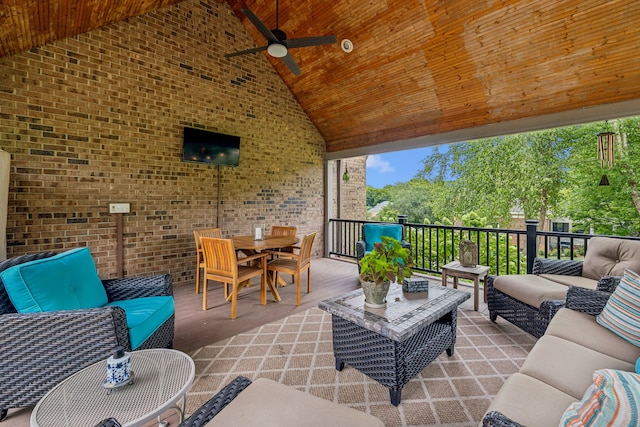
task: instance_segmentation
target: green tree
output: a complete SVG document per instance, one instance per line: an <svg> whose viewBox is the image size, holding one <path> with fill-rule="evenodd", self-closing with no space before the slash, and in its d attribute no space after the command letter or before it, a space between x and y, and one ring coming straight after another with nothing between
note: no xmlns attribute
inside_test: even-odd
<svg viewBox="0 0 640 427"><path fill-rule="evenodd" d="M414 256L414 261L417 267L429 270L438 271L441 266L459 257L458 253L460 241L464 239L469 239L478 245L479 255L478 259L479 263L491 266L490 274L499 274L516 273L518 264L526 266L526 258L524 254L518 251L517 245L504 234L499 235L477 231L461 231L450 228L443 228L433 229L428 227L419 229L408 229L408 235L404 237L411 243ZM470 212L462 217L462 225L466 227L488 228L487 219L474 212ZM451 227L451 220L443 218L442 226Z"/></svg>
<svg viewBox="0 0 640 427"><path fill-rule="evenodd" d="M376 218L373 219L382 222L390 222L394 223L398 221L398 215L401 213L391 205L387 205L381 209Z"/></svg>
<svg viewBox="0 0 640 427"><path fill-rule="evenodd" d="M433 217L433 213L431 207L431 184L426 180L419 178L415 178L405 183L399 183L390 190L390 199L392 203L391 208L395 210L399 213L407 216L407 221L411 223L427 223L431 221Z"/></svg>
<svg viewBox="0 0 640 427"><path fill-rule="evenodd" d="M468 212L474 211L503 225L508 226L511 219L510 211L515 207L522 207L527 218L537 218L541 224L545 223L547 212L555 208L559 200L561 185L565 178L569 151L563 138L563 130L559 129L548 130L453 144L443 153L437 150L423 161L424 166L419 176L443 183L448 180L448 184L437 187L448 194L439 196L443 202L434 210L437 218L447 216L458 219Z"/></svg>
<svg viewBox="0 0 640 427"><path fill-rule="evenodd" d="M371 208L382 202L390 200L389 191L390 186L385 186L384 188L380 189L367 185L366 188L366 204L367 208Z"/></svg>
<svg viewBox="0 0 640 427"><path fill-rule="evenodd" d="M570 133L572 150L567 185L562 191L563 196L558 208L558 214L568 217L573 221L573 229L598 234L623 235L638 235L640 228L640 198L638 186L638 171L640 171L640 117L614 120L610 124L599 122L574 127ZM613 167L602 167L597 158L597 134L604 131L611 131L615 133L615 155ZM606 175L611 185L599 186L602 175Z"/></svg>

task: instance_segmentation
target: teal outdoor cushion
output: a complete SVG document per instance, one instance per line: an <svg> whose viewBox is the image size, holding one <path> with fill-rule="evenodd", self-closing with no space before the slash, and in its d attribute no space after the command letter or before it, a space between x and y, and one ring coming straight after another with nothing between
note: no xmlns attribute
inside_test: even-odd
<svg viewBox="0 0 640 427"><path fill-rule="evenodd" d="M43 312L62 310L83 309L100 307L108 303L106 291L97 273L95 264L87 247L74 249L46 258L20 264L3 271L0 275L10 298L18 313Z"/></svg>
<svg viewBox="0 0 640 427"><path fill-rule="evenodd" d="M363 230L366 246L365 251L372 251L374 243L382 241L381 236L387 236L400 241L402 240L402 225L396 224L370 224L368 223L363 225Z"/></svg>
<svg viewBox="0 0 640 427"><path fill-rule="evenodd" d="M130 337L131 347L134 350L147 340L156 330L160 326L174 313L174 300L172 296L152 296L112 302L106 306L117 306L122 308L125 312Z"/></svg>

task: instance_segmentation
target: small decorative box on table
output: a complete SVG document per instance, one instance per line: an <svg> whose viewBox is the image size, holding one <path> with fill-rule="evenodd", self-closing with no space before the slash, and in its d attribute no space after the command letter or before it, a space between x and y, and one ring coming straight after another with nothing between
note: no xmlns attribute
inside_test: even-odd
<svg viewBox="0 0 640 427"><path fill-rule="evenodd" d="M424 278L416 276L411 276L403 281L402 288L404 292L428 292L429 288L429 282Z"/></svg>
<svg viewBox="0 0 640 427"><path fill-rule="evenodd" d="M421 293L403 293L400 286L394 285L389 291L386 308L365 309L363 289L357 289L346 294L319 302L319 308L332 314L332 328L334 353L337 370L342 370L345 363L367 375L389 389L391 403L396 406L400 403L402 387L444 351L450 356L453 354L456 338L457 306L471 297L468 292L440 287L432 287L428 295Z"/></svg>

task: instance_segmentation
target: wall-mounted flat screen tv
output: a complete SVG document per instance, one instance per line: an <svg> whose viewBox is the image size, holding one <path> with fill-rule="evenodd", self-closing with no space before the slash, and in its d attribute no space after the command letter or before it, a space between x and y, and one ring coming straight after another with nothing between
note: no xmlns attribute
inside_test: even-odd
<svg viewBox="0 0 640 427"><path fill-rule="evenodd" d="M240 146L240 137L231 135L224 134L188 127L184 127L183 148L183 161L188 162L204 163L213 165L238 166L239 162Z"/></svg>

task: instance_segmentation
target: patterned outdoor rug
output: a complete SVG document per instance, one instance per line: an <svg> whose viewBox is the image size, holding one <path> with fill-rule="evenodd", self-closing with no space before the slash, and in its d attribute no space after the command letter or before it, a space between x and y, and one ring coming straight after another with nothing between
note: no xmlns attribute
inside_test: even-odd
<svg viewBox="0 0 640 427"><path fill-rule="evenodd" d="M348 365L340 372L336 371L332 347L331 316L317 307L204 347L191 354L196 364L196 378L187 400L187 414L191 413L236 376L242 375L254 380L260 377L266 377L313 395L378 416L388 426L477 426L493 397L509 375L517 371L535 342L534 338L502 320L496 324L489 321L486 314L460 308L458 312L458 333L454 356L447 357L446 352L403 387L401 404L397 407L390 405L388 389Z"/></svg>

